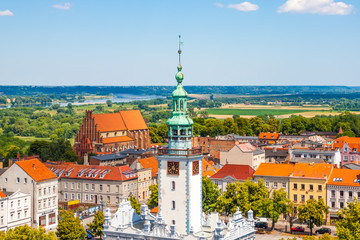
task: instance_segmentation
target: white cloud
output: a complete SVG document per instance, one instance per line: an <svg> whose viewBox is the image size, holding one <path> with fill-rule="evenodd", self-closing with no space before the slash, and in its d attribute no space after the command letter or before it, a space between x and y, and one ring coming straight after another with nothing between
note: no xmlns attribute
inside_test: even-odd
<svg viewBox="0 0 360 240"><path fill-rule="evenodd" d="M243 3L235 4L229 4L225 7L235 9L239 11L243 11L246 12L251 11L255 11L259 9L259 6L255 4L253 4L249 2L241 2Z"/></svg>
<svg viewBox="0 0 360 240"><path fill-rule="evenodd" d="M72 3L65 3L63 4L57 4L53 5L53 9L54 8L62 10L70 10L71 4Z"/></svg>
<svg viewBox="0 0 360 240"><path fill-rule="evenodd" d="M4 11L0 11L0 16L14 16L14 15L10 10L6 10Z"/></svg>
<svg viewBox="0 0 360 240"><path fill-rule="evenodd" d="M223 8L225 6L221 3L218 3L218 2L214 4L216 6L220 8Z"/></svg>
<svg viewBox="0 0 360 240"><path fill-rule="evenodd" d="M278 8L278 13L290 12L293 13L308 13L326 15L347 15L351 13L354 9L353 5L347 4L343 2L336 2L333 0L287 0L285 4L284 4Z"/></svg>

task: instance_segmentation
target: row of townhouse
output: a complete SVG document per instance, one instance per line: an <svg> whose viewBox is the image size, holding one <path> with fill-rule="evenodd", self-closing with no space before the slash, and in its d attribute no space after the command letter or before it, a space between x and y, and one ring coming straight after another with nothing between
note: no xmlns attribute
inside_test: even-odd
<svg viewBox="0 0 360 240"><path fill-rule="evenodd" d="M337 218L337 211L347 206L347 203L353 201L355 197L360 199L360 170L334 168L332 164L320 163L321 164L302 163L298 163L294 165L290 164L284 164L264 163L255 171L254 176L255 181L263 179L270 193L275 190L282 188L286 191L290 199L297 205L301 204L310 199L318 200L322 198L329 208L330 213L327 217L327 222Z"/></svg>
<svg viewBox="0 0 360 240"><path fill-rule="evenodd" d="M0 188L3 193L18 193L14 196L22 196L24 200L19 199L20 201L20 205L14 201L12 205L10 200L10 208L4 209L3 210L8 212L7 216L11 216L7 218L8 228L12 226L9 220L26 218L29 216L31 220L29 225L36 227L42 226L47 230L55 229L58 221L58 180L56 175L52 172L41 162L37 159L30 159L22 161L17 161L3 172L0 177ZM16 210L12 210L12 206L16 206ZM24 222L20 224L25 224Z"/></svg>

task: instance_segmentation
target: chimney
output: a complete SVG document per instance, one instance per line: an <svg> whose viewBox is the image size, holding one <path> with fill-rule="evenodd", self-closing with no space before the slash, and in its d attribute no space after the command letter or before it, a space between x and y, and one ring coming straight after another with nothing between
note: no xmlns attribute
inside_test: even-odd
<svg viewBox="0 0 360 240"><path fill-rule="evenodd" d="M32 169L36 169L36 168L34 163L32 167L34 168Z"/></svg>

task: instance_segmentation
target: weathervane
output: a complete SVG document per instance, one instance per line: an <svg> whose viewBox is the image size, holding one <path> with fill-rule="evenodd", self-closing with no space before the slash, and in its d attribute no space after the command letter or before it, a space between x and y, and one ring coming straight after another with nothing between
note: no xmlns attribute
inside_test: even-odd
<svg viewBox="0 0 360 240"><path fill-rule="evenodd" d="M179 65L181 65L181 54L182 50L181 52L181 47L183 44L183 42L181 42L181 35L179 35L179 48L178 52L179 56Z"/></svg>

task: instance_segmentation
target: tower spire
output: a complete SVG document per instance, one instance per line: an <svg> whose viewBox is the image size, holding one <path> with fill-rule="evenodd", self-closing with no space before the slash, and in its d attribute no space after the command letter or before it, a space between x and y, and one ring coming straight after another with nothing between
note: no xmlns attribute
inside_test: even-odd
<svg viewBox="0 0 360 240"><path fill-rule="evenodd" d="M179 66L181 66L181 52L182 54L181 47L182 44L181 39L181 35L179 35L179 48L178 52L179 56Z"/></svg>
<svg viewBox="0 0 360 240"><path fill-rule="evenodd" d="M179 63L177 67L178 71L178 72L175 77L179 85L180 83L180 86L182 82L184 77L182 72L180 71L182 71L181 60L181 56L182 50L181 52L181 47L183 44L183 42L181 42L181 35L179 35L179 47L178 51L179 57Z"/></svg>

